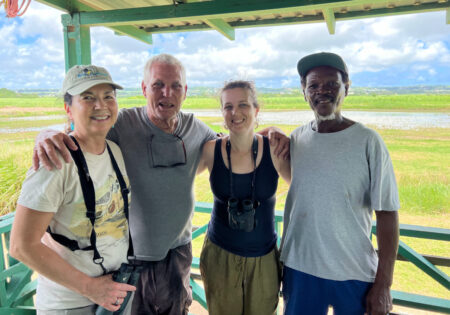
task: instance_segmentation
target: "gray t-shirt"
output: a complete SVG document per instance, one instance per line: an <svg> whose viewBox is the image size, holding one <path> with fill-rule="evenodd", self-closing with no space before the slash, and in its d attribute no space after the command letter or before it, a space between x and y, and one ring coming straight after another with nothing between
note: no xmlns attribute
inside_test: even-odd
<svg viewBox="0 0 450 315"><path fill-rule="evenodd" d="M178 125L173 135L165 133L151 122L146 113L146 107L129 109L122 109L115 125L108 135L109 139L117 143L122 150L128 175L130 180L132 195L130 207L130 230L134 248L134 252L137 259L149 261L158 261L163 259L169 250L191 242L192 219L194 206L193 182L201 155L202 146L207 141L215 138L215 133L205 124L190 114L178 112ZM167 167L161 166L165 161L164 157L167 157ZM184 159L184 148L186 153L186 159ZM169 166L174 164L182 164L175 166Z"/></svg>
<svg viewBox="0 0 450 315"><path fill-rule="evenodd" d="M342 131L333 133L319 133L313 130L310 123L296 129L291 135L291 163L292 181L286 201L281 259L287 267L322 278L333 280L356 280L374 282L378 260L370 239L372 210L396 211L399 207L398 192L390 156L381 137L374 131L358 123Z"/></svg>

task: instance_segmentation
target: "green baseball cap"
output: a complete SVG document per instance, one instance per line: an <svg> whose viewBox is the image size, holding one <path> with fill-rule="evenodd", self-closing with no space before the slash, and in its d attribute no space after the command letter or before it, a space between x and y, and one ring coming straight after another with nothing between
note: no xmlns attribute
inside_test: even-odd
<svg viewBox="0 0 450 315"><path fill-rule="evenodd" d="M71 95L78 95L82 93L92 87L99 84L109 84L113 86L118 89L123 89L121 86L112 81L111 75L109 73L105 68L92 65L76 65L71 68L66 74L63 84L61 92L62 96L68 93Z"/></svg>
<svg viewBox="0 0 450 315"><path fill-rule="evenodd" d="M348 70L346 65L342 58L338 55L333 53L327 52L319 52L321 53L316 53L308 55L300 59L297 64L297 69L301 78L305 77L310 70L316 67L323 66L329 66L339 70L348 75Z"/></svg>

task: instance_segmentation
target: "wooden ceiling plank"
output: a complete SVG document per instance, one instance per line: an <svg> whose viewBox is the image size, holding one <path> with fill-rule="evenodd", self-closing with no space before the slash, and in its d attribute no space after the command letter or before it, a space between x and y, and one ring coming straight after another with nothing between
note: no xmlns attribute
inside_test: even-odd
<svg viewBox="0 0 450 315"><path fill-rule="evenodd" d="M92 11L93 9L77 0L66 0L68 1L60 0L35 0L38 2L47 5L56 9L61 10L65 12L69 12L88 11Z"/></svg>

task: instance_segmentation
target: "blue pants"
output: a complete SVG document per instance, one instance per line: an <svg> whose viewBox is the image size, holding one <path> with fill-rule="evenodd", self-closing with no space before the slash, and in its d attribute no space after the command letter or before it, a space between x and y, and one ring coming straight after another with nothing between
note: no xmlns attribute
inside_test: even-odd
<svg viewBox="0 0 450 315"><path fill-rule="evenodd" d="M316 277L284 266L283 275L283 285L284 315L299 315L304 314L323 315L327 314L329 305L333 307L335 315L362 315L365 311L365 298L368 291L371 287L372 283L354 280L342 281L334 281Z"/></svg>

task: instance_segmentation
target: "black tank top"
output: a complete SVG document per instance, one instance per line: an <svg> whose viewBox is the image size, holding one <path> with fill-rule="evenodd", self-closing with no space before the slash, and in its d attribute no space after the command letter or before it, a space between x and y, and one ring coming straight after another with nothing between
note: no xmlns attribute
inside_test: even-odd
<svg viewBox="0 0 450 315"><path fill-rule="evenodd" d="M257 220L257 225L252 232L248 232L231 229L228 224L227 202L230 196L230 191L229 170L224 163L221 152L221 145L222 139L216 140L214 156L214 164L210 176L210 183L214 198L214 204L208 229L208 237L213 243L230 252L237 255L247 257L255 257L262 256L270 252L274 247L277 241L277 237L274 226L274 219L275 195L278 183L278 174L274 167L271 159L269 143L267 138L263 136L263 153L261 161L256 169L255 190L255 198L260 202L260 206L256 210L255 217ZM244 199L251 199L252 192L251 187L253 172L245 174L237 174L233 173L233 188L234 196L241 200Z"/></svg>

